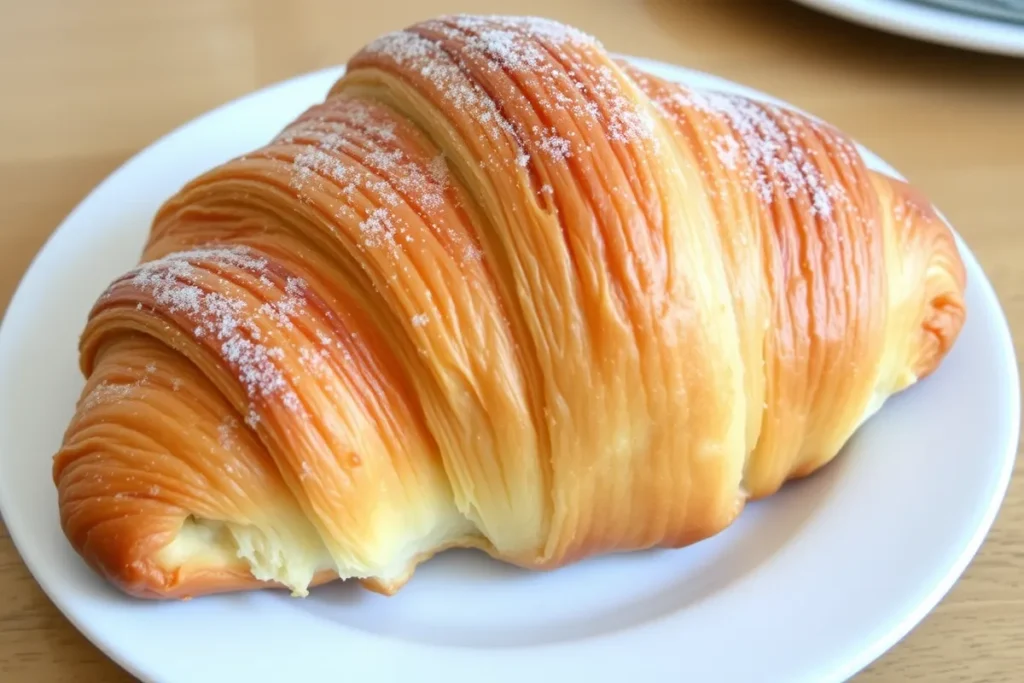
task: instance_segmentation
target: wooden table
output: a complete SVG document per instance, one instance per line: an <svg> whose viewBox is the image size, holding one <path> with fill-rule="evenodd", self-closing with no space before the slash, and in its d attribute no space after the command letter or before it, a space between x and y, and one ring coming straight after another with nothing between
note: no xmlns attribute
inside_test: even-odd
<svg viewBox="0 0 1024 683"><path fill-rule="evenodd" d="M542 14L570 22L599 36L612 50L647 56L713 72L775 94L830 120L887 158L938 202L974 249L999 292L1018 340L1024 338L1024 131L1024 62L967 53L900 39L841 23L784 1L664 0L610 2L602 0L400 0L289 0L138 0L132 1L0 0L0 215L0 303L5 306L30 259L68 211L98 182L136 151L164 133L208 109L265 84L338 62L374 36L455 7L464 11ZM1018 475L988 541L961 581L935 611L901 643L860 676L858 680L1020 681L1024 671L1024 478ZM0 681L115 681L131 679L76 632L38 588L0 524Z"/></svg>

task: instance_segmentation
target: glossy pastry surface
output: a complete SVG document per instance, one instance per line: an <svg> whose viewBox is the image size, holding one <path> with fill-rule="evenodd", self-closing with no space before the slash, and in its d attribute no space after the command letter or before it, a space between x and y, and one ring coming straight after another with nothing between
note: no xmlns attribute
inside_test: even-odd
<svg viewBox="0 0 1024 683"><path fill-rule="evenodd" d="M448 547L474 547L521 567L551 570L596 554L689 545L727 528L746 504L826 465L884 400L933 372L952 346L964 322L964 269L951 234L929 201L908 185L869 170L850 139L826 124L779 107L668 83L610 56L594 38L552 21L521 17L452 16L424 22L378 39L357 53L328 95L261 148L217 167L188 183L157 213L139 267L114 282L93 309L81 339L81 364L88 381L54 466L63 529L76 551L110 582L135 596L165 598L278 586L302 596L316 584L342 577L391 594L411 578L416 565Z"/></svg>

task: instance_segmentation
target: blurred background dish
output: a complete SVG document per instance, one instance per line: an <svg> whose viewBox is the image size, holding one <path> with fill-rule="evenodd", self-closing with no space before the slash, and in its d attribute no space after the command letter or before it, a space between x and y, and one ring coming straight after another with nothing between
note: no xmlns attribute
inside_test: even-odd
<svg viewBox="0 0 1024 683"><path fill-rule="evenodd" d="M893 33L921 40L972 50L1024 58L1024 2L1020 0L795 0L801 4L855 22Z"/></svg>
<svg viewBox="0 0 1024 683"><path fill-rule="evenodd" d="M1024 24L1024 0L916 0L921 3L973 15L1020 23Z"/></svg>

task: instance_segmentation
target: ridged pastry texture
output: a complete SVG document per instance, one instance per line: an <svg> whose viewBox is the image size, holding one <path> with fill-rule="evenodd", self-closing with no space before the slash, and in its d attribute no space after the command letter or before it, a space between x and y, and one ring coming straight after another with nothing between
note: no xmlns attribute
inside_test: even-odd
<svg viewBox="0 0 1024 683"><path fill-rule="evenodd" d="M567 26L537 18L454 16L434 19L379 38L357 53L331 91L264 147L214 168L187 184L158 210L139 266L111 284L92 310L79 344L86 385L53 467L63 529L73 548L101 575L131 595L163 599L275 586L304 596L311 586L341 577L390 595L408 581L418 563L447 548L472 547L526 569L553 569L599 554L691 545L730 526L746 504L826 465L884 400L934 371L963 326L965 274L953 237L930 203L907 184L869 170L854 144L834 128L796 112L730 94L680 87L611 57L595 39Z"/></svg>

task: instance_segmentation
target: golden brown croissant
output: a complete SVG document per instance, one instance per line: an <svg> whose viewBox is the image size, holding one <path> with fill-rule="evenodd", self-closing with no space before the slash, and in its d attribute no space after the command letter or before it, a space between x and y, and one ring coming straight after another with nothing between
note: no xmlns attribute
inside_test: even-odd
<svg viewBox="0 0 1024 683"><path fill-rule="evenodd" d="M54 466L63 531L79 554L112 583L132 595L161 598L276 586L304 596L310 586L341 577L389 594L401 588L421 561L448 547L474 547L522 568L551 569L597 554L693 544L728 527L748 502L827 464L885 399L935 370L963 325L965 274L953 238L929 202L904 183L869 170L852 142L828 125L776 106L668 83L609 56L596 40L564 25L534 18L458 16L431 20L374 41L355 56L324 102L310 108L265 147L206 172L179 191L156 215L140 266L113 283L95 305L81 339L81 367L88 380Z"/></svg>

